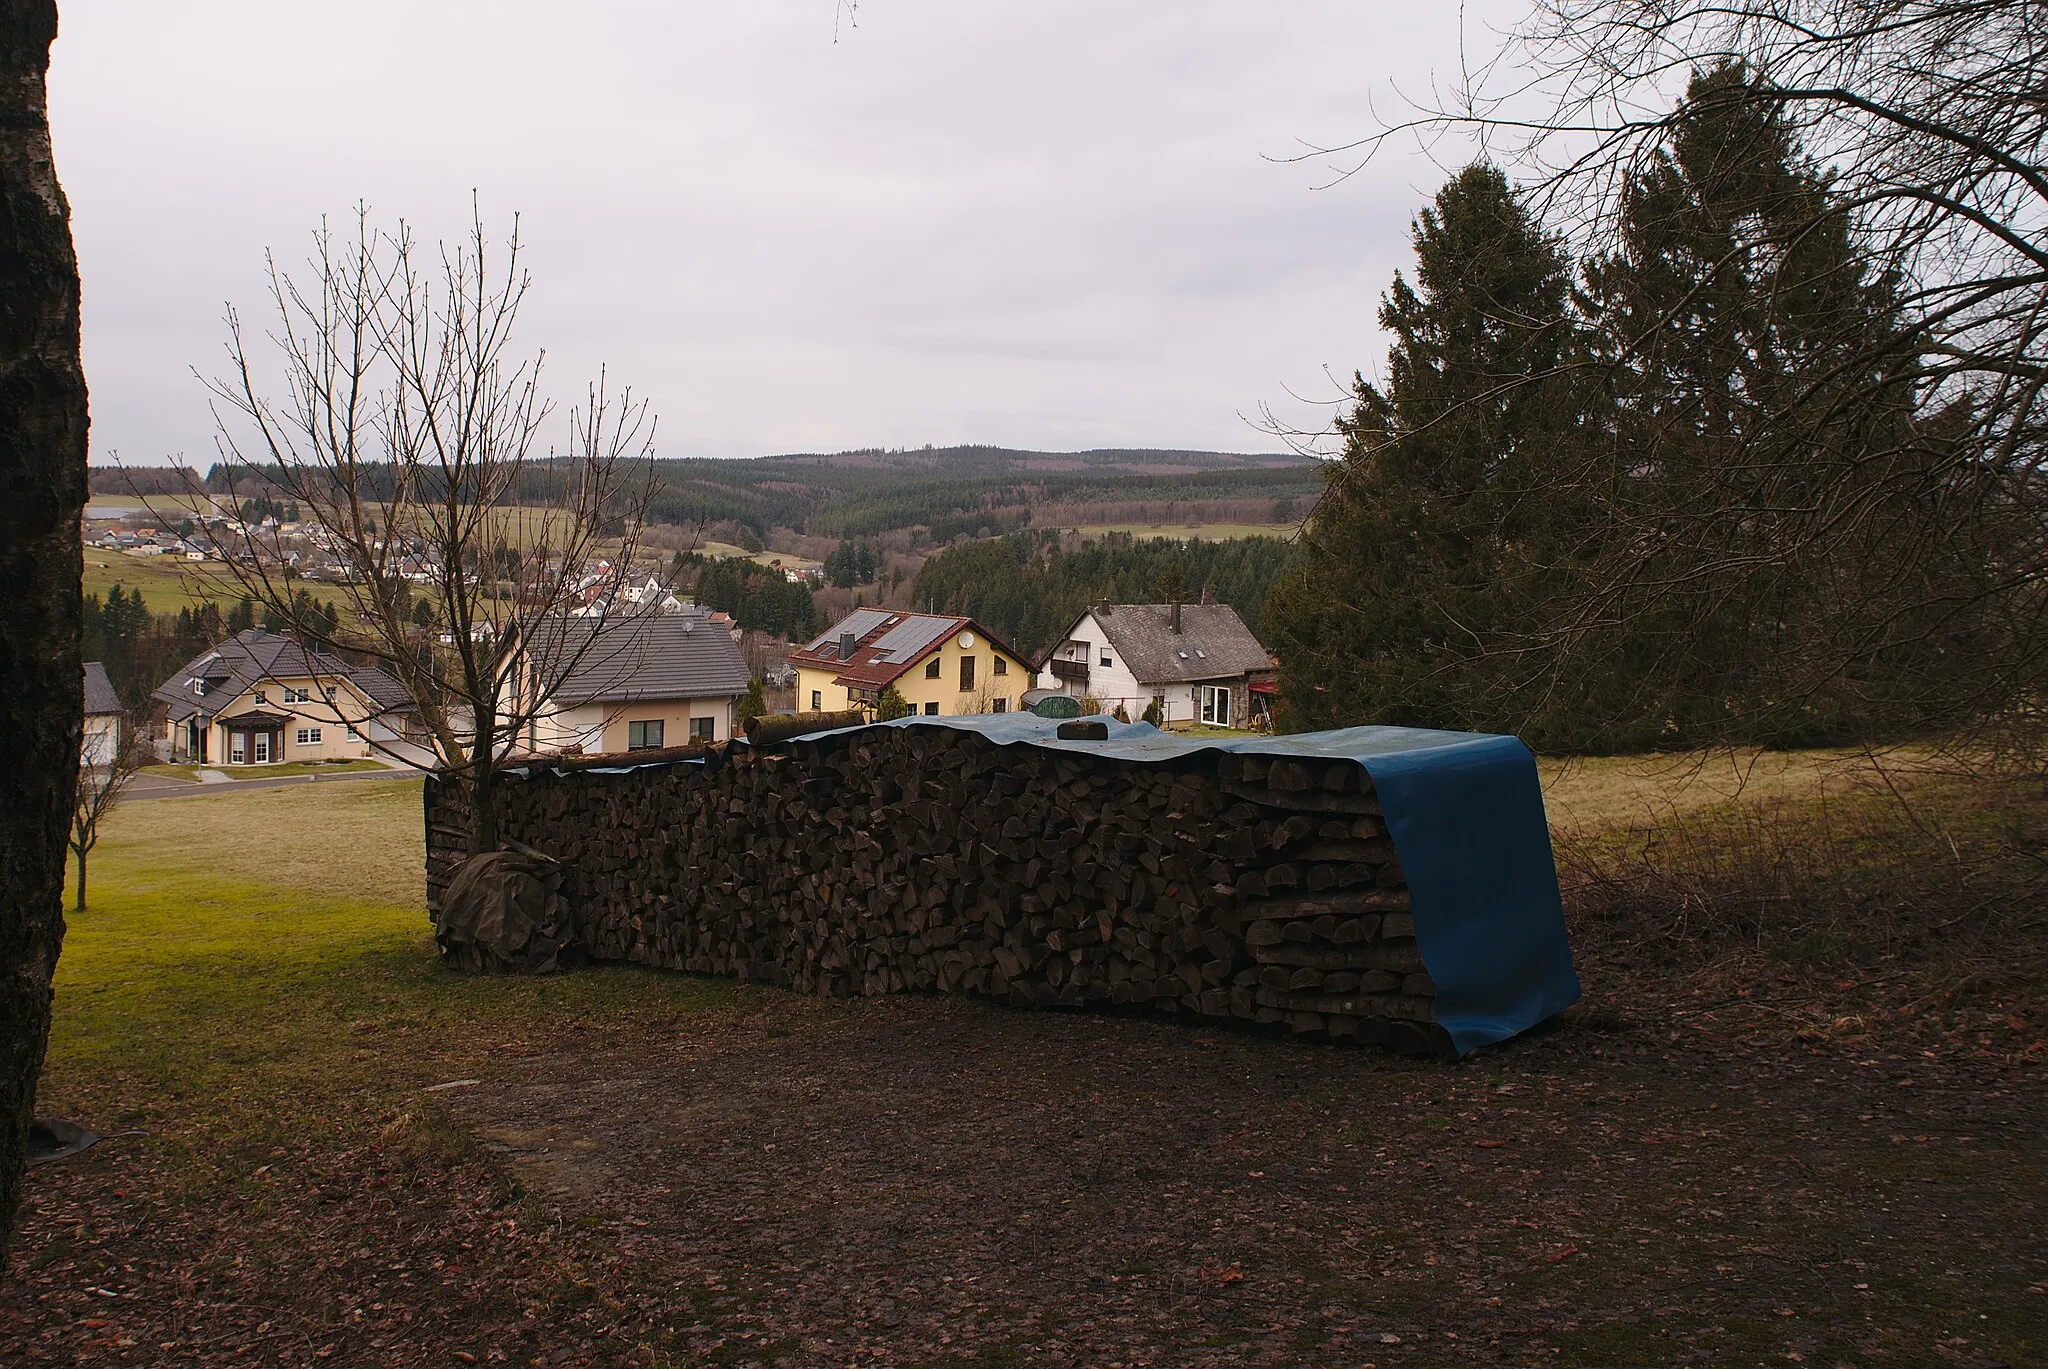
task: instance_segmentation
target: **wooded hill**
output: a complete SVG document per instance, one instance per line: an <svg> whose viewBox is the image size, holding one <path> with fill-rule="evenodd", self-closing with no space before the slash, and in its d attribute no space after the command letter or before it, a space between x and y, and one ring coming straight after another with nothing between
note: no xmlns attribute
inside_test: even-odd
<svg viewBox="0 0 2048 1369"><path fill-rule="evenodd" d="M1027 654L1037 655L1052 646L1087 606L1098 601L1149 602L1209 596L1236 609L1255 635L1259 630L1268 591L1292 561L1293 543L1279 538L1253 537L1213 542L1112 534L1077 547L1063 548L1058 534L1047 530L978 541L949 549L926 560L912 586L915 608L971 616Z"/></svg>
<svg viewBox="0 0 2048 1369"><path fill-rule="evenodd" d="M814 536L849 538L913 529L919 545L942 544L960 536L989 536L1029 526L1038 505L1057 504L1066 523L1093 505L1105 505L1103 522L1143 522L1132 513L1154 506L1162 522L1212 515L1227 501L1238 522L1283 521L1306 509L1321 489L1321 465L1294 453L1237 454L1178 450L1107 449L1068 453L964 446L893 451L879 449L738 459L662 459L651 463L661 489L650 510L654 522L732 524L764 542L776 527ZM147 493L158 472L100 469L92 473L97 494ZM209 490L260 494L263 482L255 471L233 479L217 465L204 481ZM528 473L523 502L544 502L552 474L545 462L535 462Z"/></svg>

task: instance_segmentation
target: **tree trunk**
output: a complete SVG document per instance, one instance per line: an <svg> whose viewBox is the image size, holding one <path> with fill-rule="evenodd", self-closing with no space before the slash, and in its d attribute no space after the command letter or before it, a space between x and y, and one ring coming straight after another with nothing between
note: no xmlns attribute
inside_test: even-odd
<svg viewBox="0 0 2048 1369"><path fill-rule="evenodd" d="M45 75L58 20L53 0L0 0L0 580L7 602L0 626L0 714L13 755L0 770L0 1261L14 1226L36 1086L48 1035L53 974L63 933L62 905L68 832L73 813L83 707L79 649L82 559L79 521L86 490L87 406L79 353L79 286L66 202L55 176L47 118Z"/></svg>
<svg viewBox="0 0 2048 1369"><path fill-rule="evenodd" d="M76 870L74 911L83 912L86 906L86 852L76 851Z"/></svg>
<svg viewBox="0 0 2048 1369"><path fill-rule="evenodd" d="M498 845L495 782L495 770L488 750L480 750L475 763L470 785L473 823L471 841L471 853L480 854L496 850Z"/></svg>

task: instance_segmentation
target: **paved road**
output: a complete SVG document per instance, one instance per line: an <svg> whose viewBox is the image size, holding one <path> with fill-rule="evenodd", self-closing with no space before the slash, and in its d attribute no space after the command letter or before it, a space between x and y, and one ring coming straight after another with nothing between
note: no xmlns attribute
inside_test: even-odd
<svg viewBox="0 0 2048 1369"><path fill-rule="evenodd" d="M142 774L135 777L123 797L132 800L223 794L312 783L329 784L341 782L416 778L420 772L408 769L388 769L373 771L355 771L323 775L318 774L207 783L180 780L171 777Z"/></svg>

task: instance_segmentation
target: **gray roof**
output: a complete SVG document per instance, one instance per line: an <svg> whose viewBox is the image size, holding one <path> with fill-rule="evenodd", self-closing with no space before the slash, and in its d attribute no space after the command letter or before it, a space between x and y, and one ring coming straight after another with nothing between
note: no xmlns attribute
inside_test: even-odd
<svg viewBox="0 0 2048 1369"><path fill-rule="evenodd" d="M1171 606L1160 604L1101 604L1089 609L1109 639L1109 644L1142 684L1212 680L1274 670L1273 660L1230 606L1218 604L1182 604L1180 633L1171 628Z"/></svg>
<svg viewBox="0 0 2048 1369"><path fill-rule="evenodd" d="M348 680L383 711L402 711L412 704L402 685L388 673L374 666L357 666L331 654L308 649L296 639L259 628L246 629L190 661L151 695L167 705L171 721L182 721L196 714L208 718L244 691L267 680L305 677ZM206 693L195 693L194 680L206 681Z"/></svg>
<svg viewBox="0 0 2048 1369"><path fill-rule="evenodd" d="M528 655L558 678L552 697L557 705L732 696L745 693L751 676L730 631L699 611L665 614L642 613L602 621L572 620L550 624L537 631ZM568 663L566 675L550 662Z"/></svg>
<svg viewBox="0 0 2048 1369"><path fill-rule="evenodd" d="M103 663L98 661L84 662L84 712L87 717L123 713L122 702L109 677Z"/></svg>

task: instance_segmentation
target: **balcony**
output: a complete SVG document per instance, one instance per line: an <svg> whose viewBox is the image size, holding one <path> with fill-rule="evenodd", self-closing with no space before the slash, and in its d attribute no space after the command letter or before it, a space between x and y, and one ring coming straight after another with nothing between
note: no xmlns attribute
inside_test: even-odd
<svg viewBox="0 0 2048 1369"><path fill-rule="evenodd" d="M1085 686L1089 679L1089 667L1086 661L1074 661L1055 658L1048 662L1049 669L1056 679Z"/></svg>

